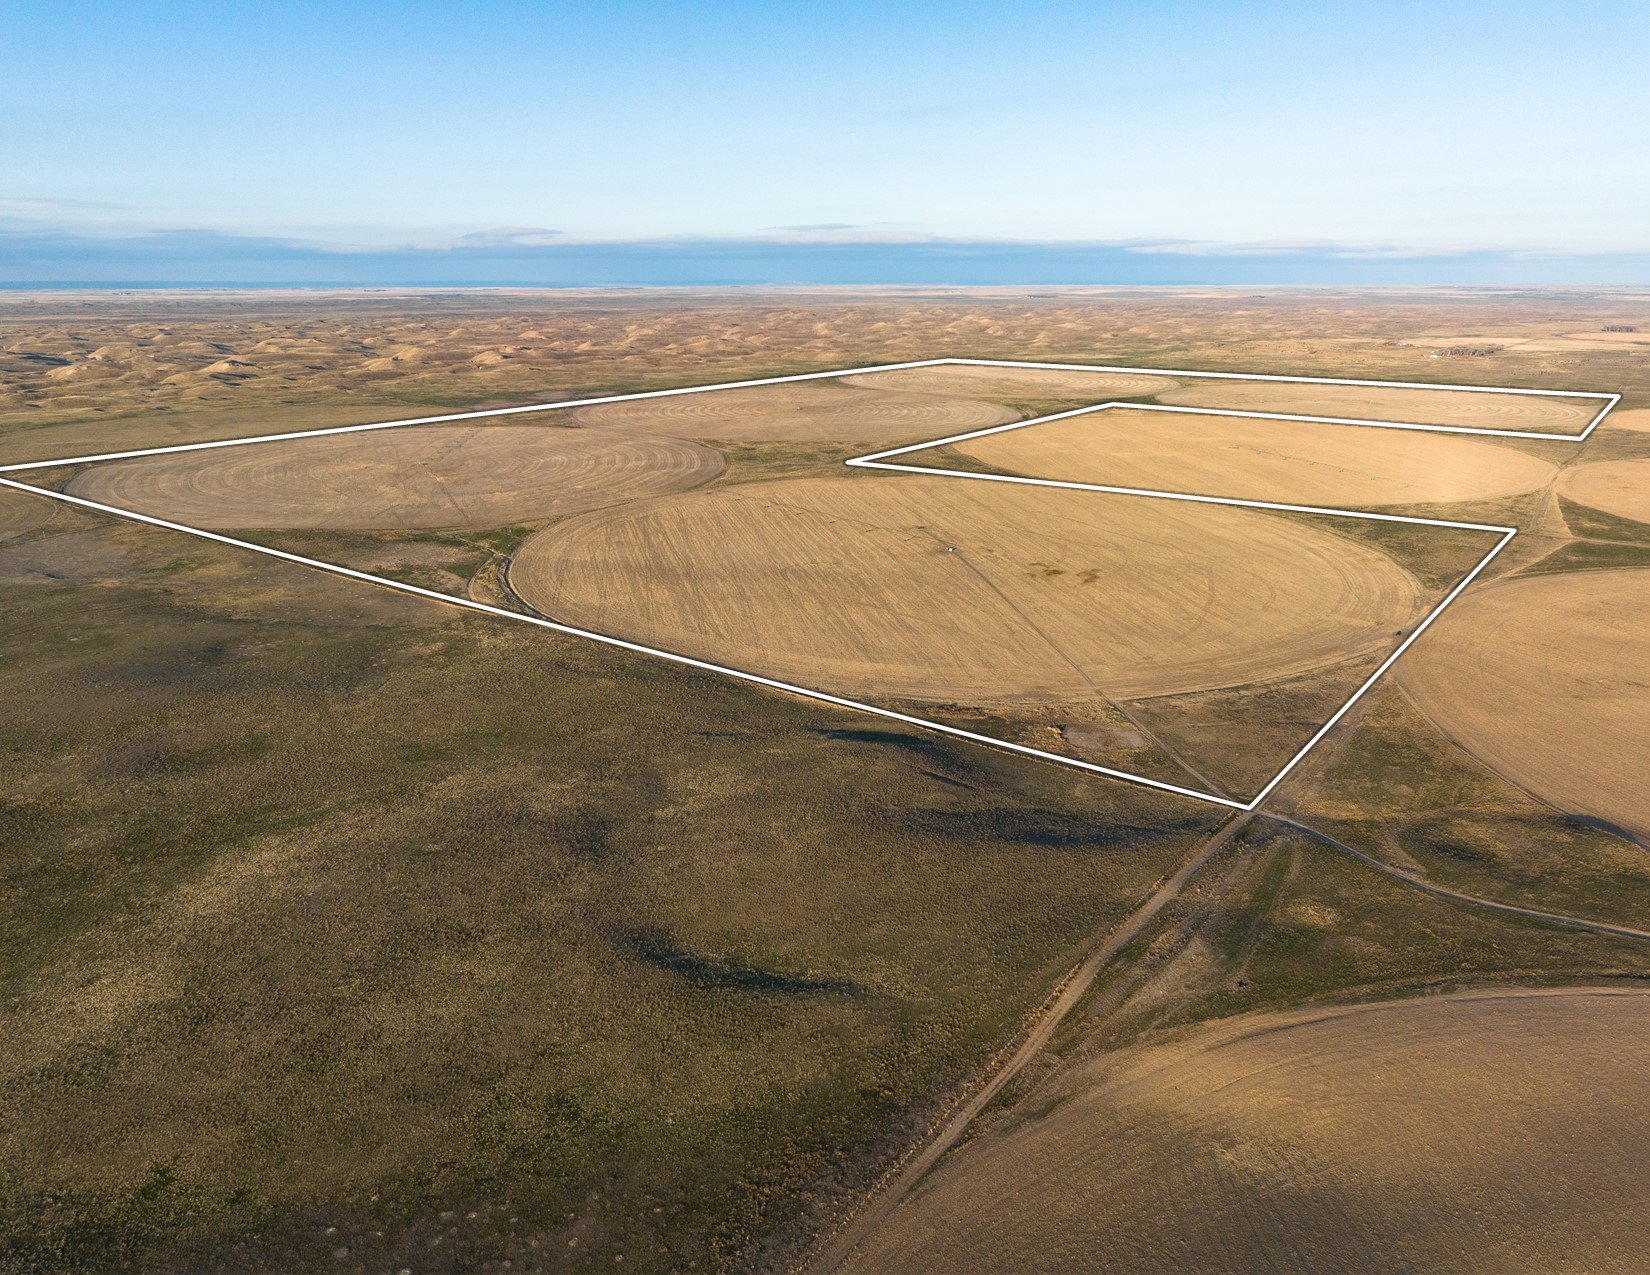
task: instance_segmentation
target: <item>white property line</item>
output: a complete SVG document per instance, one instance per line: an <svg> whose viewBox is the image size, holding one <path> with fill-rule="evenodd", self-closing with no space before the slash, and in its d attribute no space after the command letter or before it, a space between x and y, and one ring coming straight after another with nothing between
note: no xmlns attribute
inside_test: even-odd
<svg viewBox="0 0 1650 1275"><path fill-rule="evenodd" d="M1603 400L1603 406L1582 431L1575 435L1143 404L1112 401L848 459L847 466L1163 499L1496 533L1499 540L1257 794L1247 802L1127 772L670 651L476 601L0 476L0 486L45 496L81 508L193 536L347 578L568 635L1092 773L1241 811L1254 810L1516 535L1516 528L1447 520L887 463L889 458L989 435L1117 408L1567 441L1583 441L1621 399L1619 394L1486 387L955 358L933 359L565 401L70 457L0 466L0 474L306 438L566 409L594 405L938 366L972 366L1136 374L1387 388L1425 389Z"/></svg>
<svg viewBox="0 0 1650 1275"><path fill-rule="evenodd" d="M1198 793L1201 798L1248 811L1254 810L1365 694L1385 672L1487 566L1518 533L1515 528L1498 525L1204 495L982 472L888 463L888 459L959 442L1120 408L1137 411L1183 411L1189 409L1111 402L1066 411L1031 420L990 427L934 441L901 447L849 459L847 466L938 476L1169 500L1492 533L1499 534L1495 544L1448 593L1248 803L1237 803L1208 792ZM1056 754L1043 753L1052 760L1071 761ZM1244 416L1249 413L1231 412L1222 415Z"/></svg>

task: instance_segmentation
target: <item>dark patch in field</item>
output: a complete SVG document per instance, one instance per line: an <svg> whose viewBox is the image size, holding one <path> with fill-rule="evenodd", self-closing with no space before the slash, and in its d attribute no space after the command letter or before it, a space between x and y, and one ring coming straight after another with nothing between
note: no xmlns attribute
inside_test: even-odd
<svg viewBox="0 0 1650 1275"><path fill-rule="evenodd" d="M1595 816L1570 815L1566 817L1568 821L1577 825L1610 834L1641 848L1648 848L1643 840L1627 829Z"/></svg>
<svg viewBox="0 0 1650 1275"><path fill-rule="evenodd" d="M864 998L864 990L850 980L812 977L785 973L742 964L689 950L664 931L653 926L616 931L613 939L649 965L680 976L700 988L750 991L765 994L802 995L838 995Z"/></svg>
<svg viewBox="0 0 1650 1275"><path fill-rule="evenodd" d="M1145 826L1133 823L1104 823L1079 813L1036 807L953 811L930 809L901 810L894 816L900 824L924 836L950 840L990 841L1004 844L1027 845L1051 849L1105 849L1152 844L1182 835L1188 825Z"/></svg>
<svg viewBox="0 0 1650 1275"><path fill-rule="evenodd" d="M923 761L929 766L940 767L955 774L972 775L976 773L975 767L960 757L955 750L937 740L895 731L870 728L836 728L819 731L825 738L857 744L879 746L899 750ZM932 771L924 771L934 777Z"/></svg>

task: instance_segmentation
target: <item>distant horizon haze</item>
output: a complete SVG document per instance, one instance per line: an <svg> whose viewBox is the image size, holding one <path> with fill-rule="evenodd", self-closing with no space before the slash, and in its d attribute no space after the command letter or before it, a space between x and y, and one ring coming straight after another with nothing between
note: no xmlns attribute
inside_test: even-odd
<svg viewBox="0 0 1650 1275"><path fill-rule="evenodd" d="M0 164L0 281L479 282L1644 282L1650 253L1650 75L1650 7L1641 0L1512 0L1490 7L1443 2L1112 0L1100 4L846 1L828 14L746 1L694 4L623 0L600 6L491 0L460 8L418 0L396 7L290 0L261 8L147 0L85 11L66 29L61 6L22 0L8 7Z"/></svg>

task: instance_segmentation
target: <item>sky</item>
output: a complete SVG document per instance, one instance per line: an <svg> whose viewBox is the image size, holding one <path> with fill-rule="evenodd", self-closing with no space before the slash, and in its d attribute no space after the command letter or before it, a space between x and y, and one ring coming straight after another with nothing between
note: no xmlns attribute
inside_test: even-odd
<svg viewBox="0 0 1650 1275"><path fill-rule="evenodd" d="M190 268L190 257L279 257L282 248L341 263L361 257L573 260L575 245L628 242L786 245L794 258L819 245L871 245L889 262L903 245L1016 243L1220 263L1235 259L1645 259L1650 247L1650 4L1643 0L1569 2L1100 0L1090 3L638 3L187 3L72 6L7 0L0 28L0 279L26 280L47 271Z"/></svg>

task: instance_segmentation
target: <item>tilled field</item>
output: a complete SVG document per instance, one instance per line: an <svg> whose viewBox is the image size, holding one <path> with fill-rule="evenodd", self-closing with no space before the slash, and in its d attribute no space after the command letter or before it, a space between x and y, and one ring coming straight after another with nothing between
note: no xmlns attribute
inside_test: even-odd
<svg viewBox="0 0 1650 1275"><path fill-rule="evenodd" d="M1423 609L1422 591L1409 575L1376 551L1293 522L1248 510L934 478L853 476L729 487L586 516L539 534L518 551L510 579L520 596L555 618L833 691L996 704L1039 698L1151 695L1242 683L1331 664L1385 645Z"/></svg>
<svg viewBox="0 0 1650 1275"><path fill-rule="evenodd" d="M1581 504L1634 521L1650 523L1650 460L1630 459L1592 463L1573 468L1566 472L1559 486L1562 495Z"/></svg>
<svg viewBox="0 0 1650 1275"><path fill-rule="evenodd" d="M87 468L68 485L72 493L143 513L206 528L402 529L493 526L592 509L625 500L683 490L712 479L723 468L720 454L689 442L595 429L492 423L480 425L429 426L312 438L106 463Z"/></svg>
<svg viewBox="0 0 1650 1275"><path fill-rule="evenodd" d="M1403 686L1440 727L1488 766L1569 813L1600 818L1650 838L1650 791L1644 784L1644 762L1650 746L1650 571L1584 571L1515 581L1465 595L1397 665Z"/></svg>
<svg viewBox="0 0 1650 1275"><path fill-rule="evenodd" d="M741 442L906 441L987 427L1017 419L1018 413L1000 404L965 397L928 393L911 393L816 382L803 384L748 388L622 402L572 409L573 418L583 423L692 438Z"/></svg>
<svg viewBox="0 0 1650 1275"><path fill-rule="evenodd" d="M1397 422L1452 425L1537 432L1579 433L1601 408L1601 400L1541 397L1449 391L1214 380L1196 382L1159 395L1164 403L1257 411L1345 417Z"/></svg>
<svg viewBox="0 0 1650 1275"><path fill-rule="evenodd" d="M1024 1116L945 1162L869 1239L846 1269L857 1272L1369 1270L1636 1270L1650 1238L1650 1188L1639 1168L1650 1153L1650 995L1579 989L1570 992L1477 994L1365 1007L1246 1016L1188 1033L1175 1042L1096 1059L1062 1078Z"/></svg>
<svg viewBox="0 0 1650 1275"><path fill-rule="evenodd" d="M862 374L843 379L846 384L883 390L1012 399L1068 398L1083 402L1156 394L1173 389L1180 383L1167 377L1137 374L955 365Z"/></svg>
<svg viewBox="0 0 1650 1275"><path fill-rule="evenodd" d="M1455 435L1118 409L996 434L955 445L967 457L1029 476L1281 502L1329 505L1386 505L1490 500L1537 489L1552 479L1555 467L1518 450Z"/></svg>

